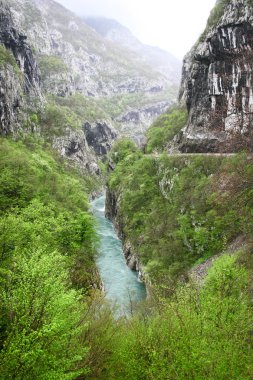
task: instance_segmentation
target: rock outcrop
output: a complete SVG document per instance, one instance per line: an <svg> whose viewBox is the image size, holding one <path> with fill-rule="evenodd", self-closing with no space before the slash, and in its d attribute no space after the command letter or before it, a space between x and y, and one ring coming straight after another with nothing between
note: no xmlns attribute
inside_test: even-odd
<svg viewBox="0 0 253 380"><path fill-rule="evenodd" d="M93 151L89 148L84 132L81 130L75 130L70 129L66 129L64 136L55 137L52 144L53 148L58 151L61 156L66 158L77 168L82 172L87 172L87 171L93 175L100 175L100 170L96 158Z"/></svg>
<svg viewBox="0 0 253 380"><path fill-rule="evenodd" d="M217 1L216 6L209 19L207 29L184 60L180 93L179 98L180 102L185 103L188 109L189 117L187 125L175 139L169 150L178 150L182 152L232 152L246 148L252 151L253 147L252 140L253 130L253 4L249 0Z"/></svg>
<svg viewBox="0 0 253 380"><path fill-rule="evenodd" d="M23 120L20 114L22 108L33 107L36 98L36 105L41 102L40 81L39 72L37 64L31 49L26 42L26 36L22 35L14 26L11 14L5 3L0 1L0 42L1 46L0 73L0 133L6 135L17 131L21 126L19 122Z"/></svg>
<svg viewBox="0 0 253 380"><path fill-rule="evenodd" d="M99 120L94 123L85 122L83 126L83 130L85 134L88 145L93 149L97 156L105 160L107 154L111 148L113 142L117 137L117 133L111 125L104 121L99 121Z"/></svg>
<svg viewBox="0 0 253 380"><path fill-rule="evenodd" d="M155 119L160 115L166 111L173 103L171 102L165 101L161 102L136 108L131 108L133 109L127 111L120 115L116 118L116 122L120 124L120 129L122 134L133 139L140 147L144 141L144 136L148 126L150 126Z"/></svg>

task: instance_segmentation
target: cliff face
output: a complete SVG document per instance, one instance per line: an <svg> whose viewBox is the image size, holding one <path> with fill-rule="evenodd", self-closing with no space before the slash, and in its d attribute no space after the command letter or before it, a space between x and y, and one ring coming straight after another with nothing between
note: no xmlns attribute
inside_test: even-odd
<svg viewBox="0 0 253 380"><path fill-rule="evenodd" d="M19 122L22 118L21 106L23 109L31 107L35 96L37 100L37 104L41 101L40 82L38 67L33 55L32 50L26 42L26 37L18 32L14 25L10 12L4 3L0 1L0 44L1 44L0 59L0 133L5 135L16 131L22 126Z"/></svg>
<svg viewBox="0 0 253 380"><path fill-rule="evenodd" d="M104 121L98 121L93 124L86 122L83 127L87 142L89 146L93 148L97 156L105 160L107 154L111 148L113 142L117 136L116 132L111 125L109 125Z"/></svg>
<svg viewBox="0 0 253 380"><path fill-rule="evenodd" d="M182 152L222 152L234 151L246 148L253 150L252 142L253 130L253 79L252 75L253 69L253 6L246 0L234 0L226 1L217 1L214 11L210 16L208 28L184 60L180 93L179 98L180 102L185 103L188 109L189 116L187 125L175 139L171 149L178 149ZM214 21L214 25L209 24Z"/></svg>

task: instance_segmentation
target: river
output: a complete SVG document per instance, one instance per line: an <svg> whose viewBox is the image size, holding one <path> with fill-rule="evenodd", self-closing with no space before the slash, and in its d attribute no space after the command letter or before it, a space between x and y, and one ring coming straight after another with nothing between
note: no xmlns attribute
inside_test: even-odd
<svg viewBox="0 0 253 380"><path fill-rule="evenodd" d="M91 202L92 210L98 225L98 233L100 240L99 252L96 261L105 289L105 296L116 308L116 315L128 315L131 313L133 304L146 298L146 292L145 285L139 281L137 273L133 271L126 265L121 242L116 233L112 222L105 218L105 194Z"/></svg>

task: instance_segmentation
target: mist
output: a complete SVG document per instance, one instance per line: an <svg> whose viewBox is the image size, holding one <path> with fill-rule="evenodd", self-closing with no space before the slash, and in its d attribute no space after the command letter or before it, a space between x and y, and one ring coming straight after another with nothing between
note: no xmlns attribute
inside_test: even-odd
<svg viewBox="0 0 253 380"><path fill-rule="evenodd" d="M170 52L180 59L188 52L204 29L211 10L215 4L216 0L179 0L175 1L165 0L147 1L139 0L59 0L57 1L80 16L101 16L115 19L130 29L135 36L139 38L141 42L160 47Z"/></svg>

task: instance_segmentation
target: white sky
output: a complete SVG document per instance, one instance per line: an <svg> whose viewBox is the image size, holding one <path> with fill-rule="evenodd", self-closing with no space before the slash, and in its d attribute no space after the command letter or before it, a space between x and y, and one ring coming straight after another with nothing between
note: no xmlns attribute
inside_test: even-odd
<svg viewBox="0 0 253 380"><path fill-rule="evenodd" d="M216 0L55 0L73 11L80 16L101 16L115 19L130 29L134 35L144 43L160 47L170 52L180 59L188 52L204 29L211 9L214 7Z"/></svg>

